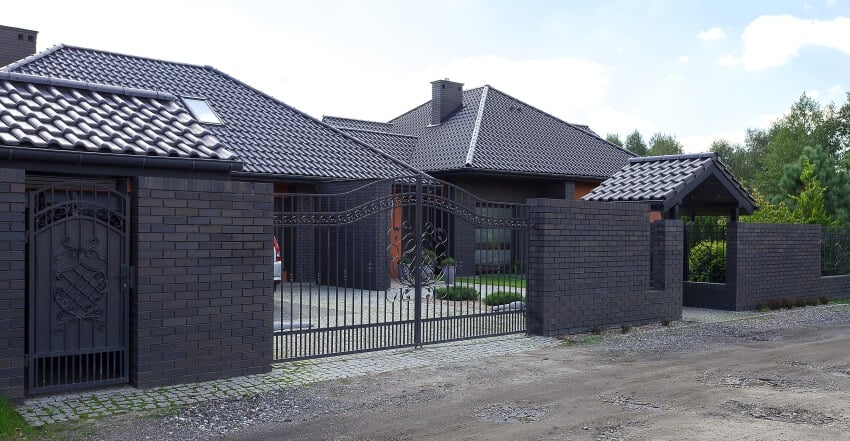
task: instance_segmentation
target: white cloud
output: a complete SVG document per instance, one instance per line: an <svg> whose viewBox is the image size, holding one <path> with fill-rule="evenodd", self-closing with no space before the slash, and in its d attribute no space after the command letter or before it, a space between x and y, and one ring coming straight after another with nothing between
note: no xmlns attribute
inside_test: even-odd
<svg viewBox="0 0 850 441"><path fill-rule="evenodd" d="M788 15L780 16L761 16L748 25L742 35L743 47L743 52L740 58L740 62L746 70L755 71L786 64L805 46L818 46L832 48L850 56L850 18L838 17L832 20L823 20L803 19Z"/></svg>
<svg viewBox="0 0 850 441"><path fill-rule="evenodd" d="M682 64L687 64L690 60L689 56L686 55L682 55L677 58L677 61Z"/></svg>
<svg viewBox="0 0 850 441"><path fill-rule="evenodd" d="M729 66L729 67L738 65L742 62L741 58L734 54L728 54L728 55L721 57L717 59L717 63L723 66Z"/></svg>
<svg viewBox="0 0 850 441"><path fill-rule="evenodd" d="M701 32L697 34L697 38L703 41L707 41L718 40L724 38L726 34L720 27L715 27Z"/></svg>

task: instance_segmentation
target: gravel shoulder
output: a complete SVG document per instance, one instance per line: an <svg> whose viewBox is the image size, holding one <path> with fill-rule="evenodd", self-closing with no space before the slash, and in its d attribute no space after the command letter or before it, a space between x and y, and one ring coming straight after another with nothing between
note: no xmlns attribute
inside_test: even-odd
<svg viewBox="0 0 850 441"><path fill-rule="evenodd" d="M145 418L132 414L71 425L45 436L51 439L179 440L212 439L243 440L394 440L417 439L452 440L489 440L742 439L770 440L797 439L846 439L850 425L850 306L833 305L746 316L742 319L710 323L678 323L670 327L645 327L625 335L609 333L601 338L579 336L556 347L421 366L279 390L243 398L214 401Z"/></svg>

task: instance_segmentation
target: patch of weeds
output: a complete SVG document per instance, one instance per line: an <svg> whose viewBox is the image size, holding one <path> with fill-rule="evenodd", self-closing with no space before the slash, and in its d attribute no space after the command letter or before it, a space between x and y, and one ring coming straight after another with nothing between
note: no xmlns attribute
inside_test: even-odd
<svg viewBox="0 0 850 441"><path fill-rule="evenodd" d="M478 300L480 296L478 292L475 288L468 286L449 286L445 287L439 287L434 290L434 294L435 298L455 301L472 300Z"/></svg>
<svg viewBox="0 0 850 441"><path fill-rule="evenodd" d="M28 439L26 435L31 435L36 433L37 429L31 427L15 409L13 405L4 397L0 395L0 439Z"/></svg>
<svg viewBox="0 0 850 441"><path fill-rule="evenodd" d="M599 325L595 325L591 328L591 332L595 335L601 335L602 331L601 327L597 326Z"/></svg>
<svg viewBox="0 0 850 441"><path fill-rule="evenodd" d="M630 332L631 330L631 326L624 324L622 325L621 326L621 332L624 334L626 334Z"/></svg>
<svg viewBox="0 0 850 441"><path fill-rule="evenodd" d="M782 300L780 299L772 299L768 301L768 305L767 305L770 310L778 310L782 308Z"/></svg>
<svg viewBox="0 0 850 441"><path fill-rule="evenodd" d="M841 304L850 305L850 298L846 298L844 299L840 299L832 301L830 302L833 304Z"/></svg>
<svg viewBox="0 0 850 441"><path fill-rule="evenodd" d="M514 292L498 291L486 296L482 302L490 306L493 306L509 304L516 301L523 302L525 301L525 297L518 293Z"/></svg>
<svg viewBox="0 0 850 441"><path fill-rule="evenodd" d="M176 416L180 413L181 407L177 403L169 402L167 406L161 407L156 408L144 413L143 418L164 418Z"/></svg>
<svg viewBox="0 0 850 441"><path fill-rule="evenodd" d="M789 309L793 308L794 304L794 300L790 297L786 297L781 300L781 304L783 309Z"/></svg>
<svg viewBox="0 0 850 441"><path fill-rule="evenodd" d="M825 295L822 295L819 299L821 304L825 305L831 302L829 296Z"/></svg>
<svg viewBox="0 0 850 441"><path fill-rule="evenodd" d="M798 307L805 307L806 305L806 300L802 298L797 298L794 303L795 306Z"/></svg>
<svg viewBox="0 0 850 441"><path fill-rule="evenodd" d="M661 325L665 327L670 326L671 322L670 318L664 317L661 320Z"/></svg>
<svg viewBox="0 0 850 441"><path fill-rule="evenodd" d="M769 306L761 304L757 304L759 305L756 305L756 310L760 312L767 312L771 310L771 309Z"/></svg>
<svg viewBox="0 0 850 441"><path fill-rule="evenodd" d="M815 306L819 304L819 303L818 299L810 298L808 299L806 299L806 305L809 306Z"/></svg>

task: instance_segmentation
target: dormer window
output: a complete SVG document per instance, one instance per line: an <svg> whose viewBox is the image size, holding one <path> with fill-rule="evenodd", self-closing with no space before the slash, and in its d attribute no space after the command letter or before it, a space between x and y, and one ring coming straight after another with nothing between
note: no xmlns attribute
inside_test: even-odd
<svg viewBox="0 0 850 441"><path fill-rule="evenodd" d="M214 111L206 100L195 98L185 98L184 96L183 101L194 117L201 123L222 125L223 123L216 113Z"/></svg>

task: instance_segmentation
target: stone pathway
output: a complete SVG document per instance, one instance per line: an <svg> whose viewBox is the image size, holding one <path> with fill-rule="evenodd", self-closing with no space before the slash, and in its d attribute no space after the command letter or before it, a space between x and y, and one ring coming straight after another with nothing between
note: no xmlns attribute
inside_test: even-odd
<svg viewBox="0 0 850 441"><path fill-rule="evenodd" d="M409 348L276 364L271 373L198 383L142 390L126 386L30 399L17 409L32 426L133 412L141 412L147 414L167 413L176 408L216 399L237 398L289 387L302 386L317 382L354 377L397 370L520 353L558 345L559 339L514 335L431 345L418 349Z"/></svg>

